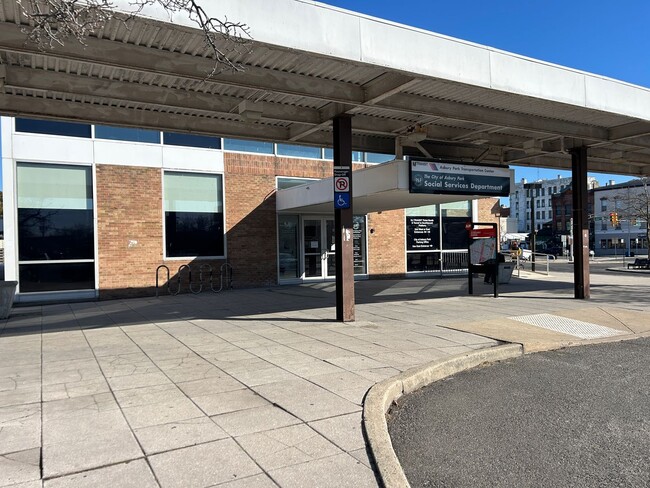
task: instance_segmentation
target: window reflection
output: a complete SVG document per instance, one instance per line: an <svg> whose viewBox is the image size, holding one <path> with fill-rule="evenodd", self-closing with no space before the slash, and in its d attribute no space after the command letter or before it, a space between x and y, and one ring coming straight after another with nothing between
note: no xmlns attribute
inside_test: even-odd
<svg viewBox="0 0 650 488"><path fill-rule="evenodd" d="M17 167L17 211L19 271L19 286L22 293L33 292L90 289L95 288L94 257L94 237L93 202L91 169L86 166L43 164L18 162ZM86 260L91 262L63 262L59 261Z"/></svg>
<svg viewBox="0 0 650 488"><path fill-rule="evenodd" d="M278 249L279 253L278 257L279 275L281 279L286 279L297 278L299 275L298 257L299 219L298 215L278 215L278 240L279 244Z"/></svg>
<svg viewBox="0 0 650 488"><path fill-rule="evenodd" d="M91 125L60 121L44 120L20 118L15 118L15 131L20 132L55 135L76 137L91 138Z"/></svg>
<svg viewBox="0 0 650 488"><path fill-rule="evenodd" d="M228 151L235 151L256 153L265 154L274 154L274 143L268 142L250 140L232 139L226 138L224 141L224 149Z"/></svg>
<svg viewBox="0 0 650 488"><path fill-rule="evenodd" d="M223 256L225 252L224 237L224 220L221 175L211 174L172 172L164 172L164 196L166 255L172 257Z"/></svg>
<svg viewBox="0 0 650 488"><path fill-rule="evenodd" d="M223 213L172 212L165 212L166 230L167 257L224 256L223 228Z"/></svg>
<svg viewBox="0 0 650 488"><path fill-rule="evenodd" d="M93 259L94 254L93 223L93 210L18 208L18 217L19 260L24 261L85 259Z"/></svg>
<svg viewBox="0 0 650 488"><path fill-rule="evenodd" d="M95 287L94 278L94 263L55 263L49 264L19 264L19 277L20 291L23 293L93 289Z"/></svg>
<svg viewBox="0 0 650 488"><path fill-rule="evenodd" d="M160 144L160 132L158 131L134 128L130 128L110 126L96 125L95 128L95 137L98 139L102 139L126 141L135 142Z"/></svg>
<svg viewBox="0 0 650 488"><path fill-rule="evenodd" d="M277 144L277 155L287 156L300 157L315 159L321 159L321 148L317 147L304 146L288 144Z"/></svg>
<svg viewBox="0 0 650 488"><path fill-rule="evenodd" d="M221 139L218 137L184 133L163 132L163 143L167 145L214 149L221 149Z"/></svg>

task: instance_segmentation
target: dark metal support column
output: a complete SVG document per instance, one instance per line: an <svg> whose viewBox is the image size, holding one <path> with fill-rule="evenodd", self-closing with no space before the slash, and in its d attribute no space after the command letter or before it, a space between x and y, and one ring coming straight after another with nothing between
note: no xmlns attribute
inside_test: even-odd
<svg viewBox="0 0 650 488"><path fill-rule="evenodd" d="M341 116L333 118L333 145L334 167L350 168L350 182L349 186L350 204L349 208L341 209L335 209L335 247L336 269L336 320L343 322L353 322L355 317L354 273L353 252L353 218L352 185L352 141L351 116Z"/></svg>
<svg viewBox="0 0 650 488"><path fill-rule="evenodd" d="M572 183L573 205L573 238L574 260L574 287L576 299L585 299L590 298L589 251L589 224L587 212L588 208L587 165L587 148L583 146L571 149L572 163Z"/></svg>

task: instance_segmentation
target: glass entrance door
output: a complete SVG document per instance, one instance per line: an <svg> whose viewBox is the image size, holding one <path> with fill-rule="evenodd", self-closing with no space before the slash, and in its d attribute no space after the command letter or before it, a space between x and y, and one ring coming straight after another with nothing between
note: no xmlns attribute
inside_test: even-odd
<svg viewBox="0 0 650 488"><path fill-rule="evenodd" d="M327 245L325 256L326 261L325 278L336 278L336 268L335 245L335 227L333 219L325 219L325 237Z"/></svg>
<svg viewBox="0 0 650 488"><path fill-rule="evenodd" d="M323 244L321 219L303 219L304 265L304 274L305 278L321 278L323 274Z"/></svg>
<svg viewBox="0 0 650 488"><path fill-rule="evenodd" d="M335 274L334 219L315 217L303 218L303 237L304 277L314 279L334 278Z"/></svg>

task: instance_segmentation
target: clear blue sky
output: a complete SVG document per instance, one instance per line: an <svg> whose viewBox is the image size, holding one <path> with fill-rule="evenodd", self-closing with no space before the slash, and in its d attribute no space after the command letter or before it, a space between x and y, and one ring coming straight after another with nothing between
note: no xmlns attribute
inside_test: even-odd
<svg viewBox="0 0 650 488"><path fill-rule="evenodd" d="M499 49L617 79L650 88L650 0L452 0L403 0L399 2L392 0L325 0L324 3L439 33ZM515 167L517 181L521 179L555 178L559 172L568 177L571 173L543 169ZM602 184L611 179L621 182L628 180L629 176L594 174Z"/></svg>

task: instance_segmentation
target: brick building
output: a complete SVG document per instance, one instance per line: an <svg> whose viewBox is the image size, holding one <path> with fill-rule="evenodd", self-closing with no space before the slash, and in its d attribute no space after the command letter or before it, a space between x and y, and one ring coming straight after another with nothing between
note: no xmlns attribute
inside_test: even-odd
<svg viewBox="0 0 650 488"><path fill-rule="evenodd" d="M571 188L567 188L562 191L551 196L551 203L553 211L553 218L551 222L552 229L554 233L562 235L569 235L570 233L573 204L573 192ZM588 191L587 199L588 203L587 214L593 217L594 207L594 190L593 188Z"/></svg>
<svg viewBox="0 0 650 488"><path fill-rule="evenodd" d="M557 219L556 208L553 202L553 197L566 191L571 189L571 177L563 177L559 175L554 179L541 179L534 182L539 185L539 188L532 189L526 188L527 180L523 179L513 186L510 196L510 203L512 211L518 223L518 232L531 232L531 217L530 213L531 203L534 199L535 215L535 230L539 230L545 227L554 226ZM589 176L587 179L587 186L589 190L598 187L598 181L593 177Z"/></svg>
<svg viewBox="0 0 650 488"><path fill-rule="evenodd" d="M605 186L598 188L594 194L595 208L594 213L594 249L597 256L626 255L646 255L648 251L648 202L650 201L647 181L640 178L617 184L612 180Z"/></svg>
<svg viewBox="0 0 650 488"><path fill-rule="evenodd" d="M6 279L19 281L18 301L25 301L153 295L155 289L157 267L168 266L174 289L179 272L184 292L188 290L189 266L196 284L202 268L206 286L211 267L217 286L222 265L227 262L234 271L234 286L243 287L325 280L334 278L333 212L277 211L276 192L331 176L332 165L330 149L137 129L3 117L1 126L5 204ZM449 196L441 202L415 207L363 213L355 216L354 247L355 274L360 278L419 276L423 273L454 273L463 270L467 243L466 220L497 221L498 199L453 201ZM393 156L354 152L354 170L373 167ZM166 276L163 268L159 276L164 285Z"/></svg>

